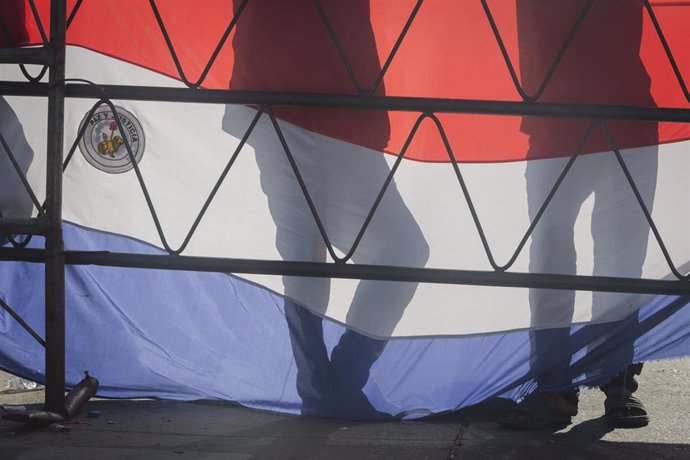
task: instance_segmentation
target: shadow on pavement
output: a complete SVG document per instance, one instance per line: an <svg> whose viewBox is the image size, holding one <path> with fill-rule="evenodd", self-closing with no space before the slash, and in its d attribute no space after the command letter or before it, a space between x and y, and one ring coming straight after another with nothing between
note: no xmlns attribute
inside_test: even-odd
<svg viewBox="0 0 690 460"><path fill-rule="evenodd" d="M476 459L544 459L620 459L683 459L690 458L690 446L682 443L638 442L637 434L645 434L638 439L653 439L654 431L626 430L627 441L603 439L617 434L600 418L590 418L563 430L513 431L498 428L496 417L511 404L506 400L496 400L456 412L421 421L373 423L291 416L253 410L227 403L207 402L188 403L147 400L95 400L87 403L80 415L67 425L69 432L52 432L47 429L30 430L20 425L0 420L0 457L4 459L62 458L81 459L111 459L144 458L148 460L169 458L242 459L288 458L311 459ZM87 418L88 411L100 411L99 418ZM25 405L38 408L39 404Z"/></svg>

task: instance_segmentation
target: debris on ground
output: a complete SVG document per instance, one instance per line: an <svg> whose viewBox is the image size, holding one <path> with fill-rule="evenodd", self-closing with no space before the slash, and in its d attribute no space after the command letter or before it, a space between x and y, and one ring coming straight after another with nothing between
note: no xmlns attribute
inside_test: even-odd
<svg viewBox="0 0 690 460"><path fill-rule="evenodd" d="M77 414L79 410L90 398L96 394L99 386L99 382L96 378L89 376L88 371L85 371L85 376L83 380L69 392L65 398L64 409L63 415L67 418L72 418Z"/></svg>
<svg viewBox="0 0 690 460"><path fill-rule="evenodd" d="M81 408L97 391L99 384L98 380L90 376L85 371L85 378L67 394L63 410L61 414L44 410L27 410L25 406L2 406L6 413L1 418L8 420L28 424L34 426L43 426L50 425L50 431L56 431L56 427L56 423L87 423L87 421L72 420ZM96 415L88 414L92 419L101 414L97 411L91 411ZM69 431L69 427L64 430L60 429L59 431ZM59 427L64 427L64 425L57 425Z"/></svg>
<svg viewBox="0 0 690 460"><path fill-rule="evenodd" d="M52 432L67 432L71 431L71 428L60 424L54 423L50 425L49 426L49 430Z"/></svg>
<svg viewBox="0 0 690 460"><path fill-rule="evenodd" d="M61 415L53 412L42 410L21 410L23 411L8 412L2 416L3 419L21 423L24 423L36 426L44 426L49 424L63 421L64 419Z"/></svg>
<svg viewBox="0 0 690 460"><path fill-rule="evenodd" d="M22 405L3 405L2 408L5 412L16 412L25 411L26 407Z"/></svg>
<svg viewBox="0 0 690 460"><path fill-rule="evenodd" d="M0 376L0 393L17 393L29 391L35 391L44 387L35 382L16 376L9 374L3 373Z"/></svg>

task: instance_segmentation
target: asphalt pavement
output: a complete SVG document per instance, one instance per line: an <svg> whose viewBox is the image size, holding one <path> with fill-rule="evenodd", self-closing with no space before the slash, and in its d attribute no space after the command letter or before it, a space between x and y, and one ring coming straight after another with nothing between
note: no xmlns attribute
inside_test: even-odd
<svg viewBox="0 0 690 460"><path fill-rule="evenodd" d="M505 401L497 400L428 420L407 422L369 423L291 416L252 410L228 403L202 402L185 403L148 400L92 400L85 405L77 418L59 428L32 429L20 424L0 419L0 459L146 459L377 459L629 459L690 459L690 359L646 364L637 395L645 402L651 417L650 426L632 430L612 429L603 422L603 394L597 390L586 390L581 394L580 410L572 425L560 430L512 431L498 428L495 417L506 407ZM43 399L42 390L12 394L0 394L0 403L3 407L17 405L39 408ZM100 411L99 418L87 418L88 411Z"/></svg>

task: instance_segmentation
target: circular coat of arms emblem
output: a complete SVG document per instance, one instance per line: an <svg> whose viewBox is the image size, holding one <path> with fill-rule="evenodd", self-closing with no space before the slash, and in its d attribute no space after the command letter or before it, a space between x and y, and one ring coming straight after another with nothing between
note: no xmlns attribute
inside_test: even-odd
<svg viewBox="0 0 690 460"><path fill-rule="evenodd" d="M80 124L80 131L86 123L85 132L79 143L80 150L85 159L92 165L102 171L114 174L126 172L133 168L125 143L125 138L138 164L144 153L145 142L144 133L140 122L132 113L121 107L115 107L122 131L115 120L115 115L109 106L102 106L95 111L88 120L88 112Z"/></svg>

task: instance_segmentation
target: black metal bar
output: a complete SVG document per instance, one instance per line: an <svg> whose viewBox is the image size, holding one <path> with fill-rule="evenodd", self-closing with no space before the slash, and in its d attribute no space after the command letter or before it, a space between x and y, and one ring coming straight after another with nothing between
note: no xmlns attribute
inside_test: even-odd
<svg viewBox="0 0 690 460"><path fill-rule="evenodd" d="M0 247L0 261L16 261L36 263L44 263L47 257L46 255L46 251L42 249L7 248Z"/></svg>
<svg viewBox="0 0 690 460"><path fill-rule="evenodd" d="M424 0L418 0L413 9L396 41L391 50L388 57L384 63L379 74L369 90L369 94L374 94L377 90L402 44L420 9Z"/></svg>
<svg viewBox="0 0 690 460"><path fill-rule="evenodd" d="M649 0L643 0L646 9L653 24L671 66L681 89L686 99L690 102L690 91L689 91L682 74L679 69L674 56L666 39L662 29L654 12Z"/></svg>
<svg viewBox="0 0 690 460"><path fill-rule="evenodd" d="M362 94L366 92L358 78L342 45L333 27L319 0L313 0L313 3L322 21L328 32L342 62L353 84L358 92Z"/></svg>
<svg viewBox="0 0 690 460"><path fill-rule="evenodd" d="M525 288L539 288L666 295L690 295L690 282L678 281L573 275L556 275L550 274L422 268L372 265L239 259L101 252L65 251L65 262L70 265L91 265L127 268L162 269L169 270L286 276L328 277L348 279L362 279L449 284L457 284ZM0 248L0 261L21 261L41 264L47 257L46 251L39 249L16 249Z"/></svg>
<svg viewBox="0 0 690 460"><path fill-rule="evenodd" d="M83 0L77 0L76 4L73 6L72 11L71 11L67 20L66 28L69 29L70 26L75 18L76 14L79 10L82 4Z"/></svg>
<svg viewBox="0 0 690 460"><path fill-rule="evenodd" d="M45 233L45 220L41 218L2 218L0 221L0 235L9 234L36 234L41 235Z"/></svg>
<svg viewBox="0 0 690 460"><path fill-rule="evenodd" d="M63 162L63 172L65 171L77 149L78 145L81 141L88 126L88 123L84 123L80 128L74 141L66 157ZM100 100L94 104L84 119L89 121L93 115L98 108L105 104L104 100Z"/></svg>
<svg viewBox="0 0 690 460"><path fill-rule="evenodd" d="M690 279L690 275L684 275L678 271L665 244L649 210L632 176L606 123L602 121L601 125L608 142L611 146L620 167L624 174L640 208L644 215L664 257L671 271L676 278L684 280Z"/></svg>
<svg viewBox="0 0 690 460"><path fill-rule="evenodd" d="M52 62L52 53L50 47L42 46L44 47L26 48L10 48L0 49L0 63L5 64L25 64L48 65Z"/></svg>
<svg viewBox="0 0 690 460"><path fill-rule="evenodd" d="M417 0L413 9L382 67L371 86L367 89L363 86L357 76L332 24L319 0L313 0L313 3L320 17L322 22L326 28L342 62L353 84L359 93L364 94L374 94L380 85L386 73L397 53L419 10L424 0Z"/></svg>
<svg viewBox="0 0 690 460"><path fill-rule="evenodd" d="M246 131L221 174L198 213L196 218L180 246L176 249L172 248L166 236L142 173L139 168L128 140L124 138L124 145L134 170L143 195L152 218L162 245L169 254L174 255L180 254L185 250L216 194L243 148L259 120L263 112L259 111L255 116ZM87 117L88 120L96 109L105 103L115 115L115 120L121 132L125 132L117 115L117 109L110 100L99 100L92 108ZM74 152L79 141L84 135L86 124L80 130L75 140L63 165L63 171L65 170Z"/></svg>
<svg viewBox="0 0 690 460"><path fill-rule="evenodd" d="M473 221L488 261L494 270L499 270L483 228L468 188L458 164L458 160L456 158L441 122L436 116L430 114L429 118L434 122L443 143L461 189L462 195L464 198Z"/></svg>
<svg viewBox="0 0 690 460"><path fill-rule="evenodd" d="M25 248L29 244L32 239L34 235L30 234L24 236L23 240L19 240L15 238L16 235L9 234L5 234L4 237L9 241L13 248ZM0 220L2 220L2 213L0 213Z"/></svg>
<svg viewBox="0 0 690 460"><path fill-rule="evenodd" d="M46 83L27 82L7 81L0 81L0 95L7 96L25 96L46 97L48 94L48 84Z"/></svg>
<svg viewBox="0 0 690 460"><path fill-rule="evenodd" d="M571 43L588 14L595 0L588 0L581 11L574 24L552 63L540 85L533 95L528 95L521 84L514 66L510 58L492 14L486 0L481 0L482 5L486 16L502 55L514 85L521 98L525 101L534 102L540 98L554 74Z"/></svg>
<svg viewBox="0 0 690 460"><path fill-rule="evenodd" d="M36 76L31 75L23 64L20 64L20 69L25 78L30 82L40 82L43 78L49 68L49 65L44 65Z"/></svg>
<svg viewBox="0 0 690 460"><path fill-rule="evenodd" d="M50 68L49 81L48 110L47 163L46 204L46 245L47 259L45 263L45 333L46 337L45 376L46 381L45 402L47 410L60 413L64 410L65 371L65 263L62 227L62 156L64 129L64 95L66 15L66 0L51 0L50 41L54 56L54 61Z"/></svg>
<svg viewBox="0 0 690 460"><path fill-rule="evenodd" d="M354 240L350 249L340 260L342 262L348 261L352 258L376 212L397 171L405 156L423 120L431 115L425 114L421 114L418 118L403 145L394 164L393 164L380 189Z"/></svg>
<svg viewBox="0 0 690 460"><path fill-rule="evenodd" d="M66 84L66 97L101 99L105 93L110 99L170 102L181 102L278 106L306 106L417 112L482 114L486 115L531 116L566 118L607 119L690 123L690 108L654 108L627 106L553 103L534 103L511 101L478 100L358 95L281 92L194 89L139 86ZM0 82L0 94L5 94L9 91L19 92L21 88L11 85L5 87L4 82ZM29 94L27 89L20 95L39 95L36 87L33 94Z"/></svg>
<svg viewBox="0 0 690 460"><path fill-rule="evenodd" d="M163 246L169 254L176 254L175 250L170 246L166 238L162 225L158 216L152 199L142 173L139 167L129 142L126 136L123 136L123 142L127 152L128 157L132 165L139 184L151 216L162 244ZM122 123L117 113L117 109L109 99L104 101L113 113L115 121L120 132L124 133L125 131L120 123Z"/></svg>
<svg viewBox="0 0 690 460"><path fill-rule="evenodd" d="M177 270L189 271L312 277L327 277L345 279L359 279L446 284L464 284L468 285L596 291L636 293L643 294L690 295L690 281L658 280L570 275L542 274L404 267L374 265L262 260L141 254L66 251L66 262L72 265L94 265L114 267Z"/></svg>
<svg viewBox="0 0 690 460"><path fill-rule="evenodd" d="M149 4L157 22L179 75L181 81L190 88L198 88L203 83L230 35L243 11L248 1L249 0L243 0L234 13L232 18L225 31L214 50L201 74L196 82L192 82L188 79L180 62L164 22L161 16L154 0L149 0Z"/></svg>
<svg viewBox="0 0 690 460"><path fill-rule="evenodd" d="M47 44L48 40L42 21L35 4L34 0L29 0L29 5L31 9L32 13L38 29L41 36L42 41L44 45ZM52 25L52 10L51 8L51 27ZM51 40L52 38L52 31L51 33ZM51 4L52 6L52 1Z"/></svg>
<svg viewBox="0 0 690 460"><path fill-rule="evenodd" d="M317 227L328 252L332 259L337 262L341 262L333 247L327 232L309 192L295 159L279 126L277 119L273 113L269 112L271 122L278 137L284 152L287 158L294 176L297 181L303 196L309 208L311 214Z"/></svg>
<svg viewBox="0 0 690 460"><path fill-rule="evenodd" d="M0 308L4 309L7 313L19 323L25 330L28 333L40 344L45 348L46 344L42 337L27 323L23 319L20 315L13 310L1 297L0 299Z"/></svg>
<svg viewBox="0 0 690 460"><path fill-rule="evenodd" d="M176 254L180 254L184 251L194 234L205 214L235 162L263 113L262 111L258 111L246 131L233 153L201 208L187 234L184 240L178 249L173 252Z"/></svg>
<svg viewBox="0 0 690 460"><path fill-rule="evenodd" d="M563 182L569 173L574 163L579 156L598 125L597 121L594 120L581 139L578 145L556 180L538 211L535 215L512 256L503 266L495 267L497 270L504 271L508 269L512 266L519 256L540 220Z"/></svg>
<svg viewBox="0 0 690 460"><path fill-rule="evenodd" d="M65 256L66 263L72 265L92 265L127 268L163 269L170 270L287 276L330 277L348 279L362 279L449 284L458 284L526 288L540 288L667 295L690 295L690 282L677 281L570 275L562 275L443 269L351 264L237 259L100 252L66 251ZM21 261L41 264L48 256L43 249L14 249L0 248L0 261Z"/></svg>

